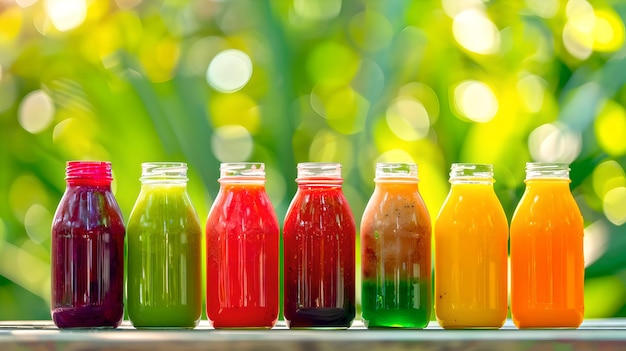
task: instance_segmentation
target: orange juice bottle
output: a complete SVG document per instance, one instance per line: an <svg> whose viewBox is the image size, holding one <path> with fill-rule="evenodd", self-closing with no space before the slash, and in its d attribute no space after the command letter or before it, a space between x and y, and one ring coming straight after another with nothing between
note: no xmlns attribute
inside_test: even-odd
<svg viewBox="0 0 626 351"><path fill-rule="evenodd" d="M511 224L510 258L511 262L511 310L514 323L519 328L576 328L582 323L584 308L584 295L583 218L569 188L569 166L564 164L544 163L526 163L526 189L516 209Z"/></svg>
<svg viewBox="0 0 626 351"><path fill-rule="evenodd" d="M505 213L494 191L493 165L486 164L454 163L451 167L450 179L451 189L441 209L435 224L435 311L438 322L444 328L500 328L504 323L507 313L507 254L508 226Z"/></svg>

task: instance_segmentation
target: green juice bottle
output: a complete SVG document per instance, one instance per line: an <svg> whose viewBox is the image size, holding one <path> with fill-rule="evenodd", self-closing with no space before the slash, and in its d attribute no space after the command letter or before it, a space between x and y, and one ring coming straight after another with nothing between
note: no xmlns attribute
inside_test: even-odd
<svg viewBox="0 0 626 351"><path fill-rule="evenodd" d="M128 245L127 304L129 318L135 328L193 328L197 326L201 315L201 224L187 192L187 167L185 163L154 162L142 164L141 191L132 211L127 228Z"/></svg>
<svg viewBox="0 0 626 351"><path fill-rule="evenodd" d="M413 328L418 329L426 327L430 320L432 300L431 285L431 223L429 215L418 189L417 165L410 163L378 163L376 169L376 186L364 212L361 223L362 295L362 316L364 324L369 328Z"/></svg>

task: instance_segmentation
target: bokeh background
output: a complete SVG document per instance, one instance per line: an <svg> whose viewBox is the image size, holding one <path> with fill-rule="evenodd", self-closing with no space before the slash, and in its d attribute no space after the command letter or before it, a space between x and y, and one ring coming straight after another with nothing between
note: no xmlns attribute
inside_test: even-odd
<svg viewBox="0 0 626 351"><path fill-rule="evenodd" d="M376 161L413 161L419 165L420 189L434 221L448 191L448 173L451 162L494 163L497 194L510 220L524 188L525 161L555 161L571 163L571 189L585 217L586 318L626 316L626 117L626 48L624 44L626 1L492 0L392 1L388 0L221 0L0 0L0 319L48 319L50 224L63 190L65 161L88 158L113 162L114 190L126 219L139 192L140 163L148 161L186 161L190 167L190 193L200 217L205 220L218 187L219 162L253 161L266 162L268 191L281 222L295 190L295 165L309 160L342 162L346 193L358 223L372 189Z"/></svg>

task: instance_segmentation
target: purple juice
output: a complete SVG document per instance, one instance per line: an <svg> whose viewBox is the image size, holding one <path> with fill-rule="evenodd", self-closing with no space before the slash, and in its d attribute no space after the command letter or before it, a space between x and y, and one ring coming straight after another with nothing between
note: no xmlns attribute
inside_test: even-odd
<svg viewBox="0 0 626 351"><path fill-rule="evenodd" d="M115 328L121 323L123 316L124 250L125 229L120 210L111 190L111 167L109 162L68 162L66 173L67 188L60 202L54 217L52 228L51 257L51 312L53 320L59 328Z"/></svg>

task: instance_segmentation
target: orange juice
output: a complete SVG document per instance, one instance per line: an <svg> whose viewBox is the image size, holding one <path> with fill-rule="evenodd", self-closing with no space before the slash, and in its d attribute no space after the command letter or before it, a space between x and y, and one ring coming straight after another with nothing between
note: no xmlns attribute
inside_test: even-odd
<svg viewBox="0 0 626 351"><path fill-rule="evenodd" d="M569 169L566 164L527 163L526 189L516 209L511 224L511 306L513 321L518 328L576 328L582 323L584 310L584 295L583 218L569 188Z"/></svg>
<svg viewBox="0 0 626 351"><path fill-rule="evenodd" d="M486 164L453 164L450 175L451 189L435 223L435 311L438 322L444 328L500 328L506 319L507 311L507 254L508 226L505 213L493 189L493 166Z"/></svg>

